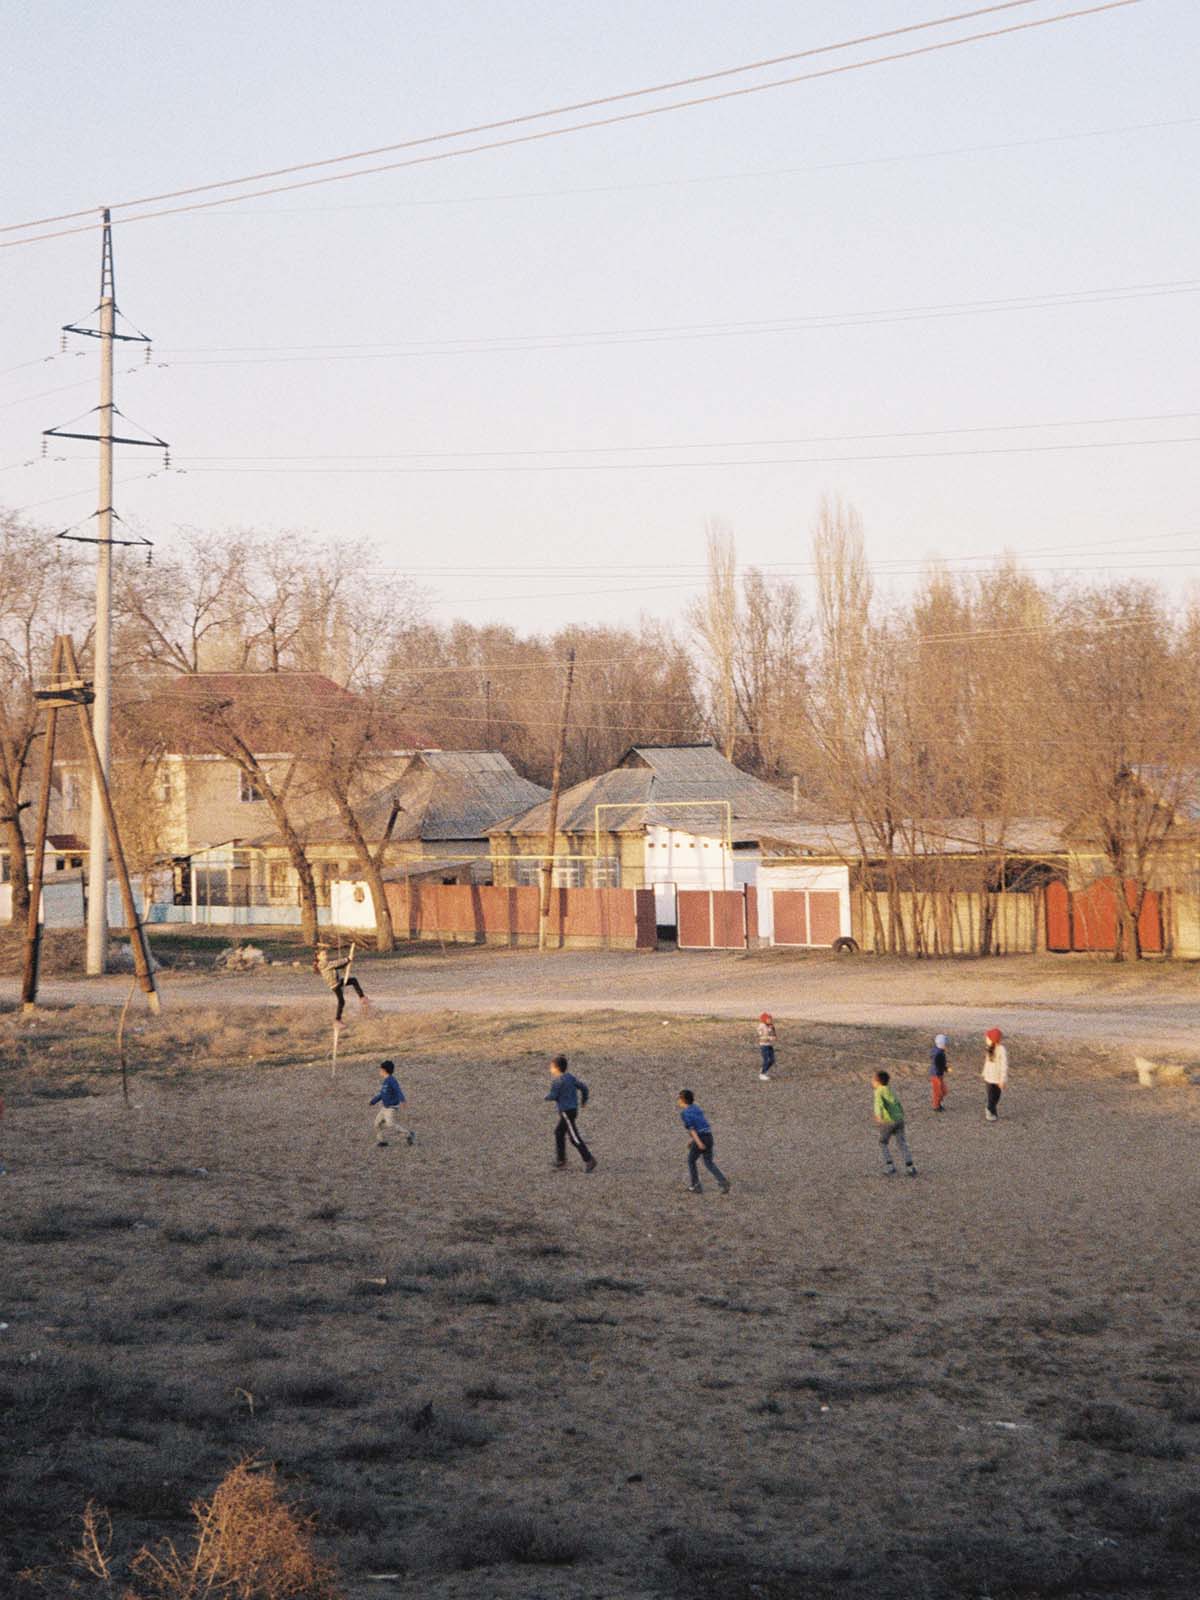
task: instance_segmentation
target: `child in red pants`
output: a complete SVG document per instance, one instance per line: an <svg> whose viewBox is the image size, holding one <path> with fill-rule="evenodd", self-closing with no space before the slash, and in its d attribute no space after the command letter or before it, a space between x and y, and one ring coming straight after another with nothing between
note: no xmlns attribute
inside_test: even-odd
<svg viewBox="0 0 1200 1600"><path fill-rule="evenodd" d="M948 1038L943 1034L939 1034L934 1039L930 1060L930 1081L933 1110L937 1112L943 1112L946 1093L946 1079L949 1069L946 1053Z"/></svg>

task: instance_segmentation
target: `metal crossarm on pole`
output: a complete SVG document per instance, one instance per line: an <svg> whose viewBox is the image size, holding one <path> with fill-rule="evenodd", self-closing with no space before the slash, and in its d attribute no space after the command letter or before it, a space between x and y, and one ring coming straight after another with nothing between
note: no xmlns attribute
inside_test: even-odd
<svg viewBox="0 0 1200 1600"><path fill-rule="evenodd" d="M87 974L100 975L106 970L108 939L107 891L109 834L116 834L107 787L111 755L112 554L114 546L151 546L146 538L113 538L113 520L121 521L113 506L113 451L116 444L162 449L169 467L168 442L154 436L139 438L114 432L114 418L122 416L114 402L114 348L116 342L139 342L149 347L150 337L139 330L118 332L110 211L102 211L103 224L100 293L97 328L78 322L63 325L62 332L100 340L100 389L97 433L89 433L66 427L45 429L42 438L67 438L93 441L99 444L99 492L95 536L65 531L58 538L97 546L93 713L88 736L95 750L88 849Z"/></svg>

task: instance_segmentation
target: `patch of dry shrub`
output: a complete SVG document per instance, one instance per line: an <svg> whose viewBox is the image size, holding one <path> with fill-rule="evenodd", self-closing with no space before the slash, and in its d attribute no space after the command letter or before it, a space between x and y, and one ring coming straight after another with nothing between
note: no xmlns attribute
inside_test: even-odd
<svg viewBox="0 0 1200 1600"><path fill-rule="evenodd" d="M334 1567L318 1558L313 1548L312 1521L284 1501L275 1470L246 1459L233 1466L209 1500L198 1500L191 1508L196 1525L192 1543L182 1549L171 1539L139 1549L129 1563L131 1582L120 1589L121 1600L201 1600L214 1595L236 1596L238 1600L341 1600L342 1593ZM115 1580L110 1548L112 1531L106 1513L90 1504L84 1516L83 1537L74 1557L85 1572L111 1590Z"/></svg>

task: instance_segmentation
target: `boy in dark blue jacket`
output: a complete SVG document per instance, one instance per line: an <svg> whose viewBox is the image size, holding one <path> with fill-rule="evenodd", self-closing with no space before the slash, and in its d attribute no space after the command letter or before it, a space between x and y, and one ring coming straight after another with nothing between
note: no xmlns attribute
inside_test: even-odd
<svg viewBox="0 0 1200 1600"><path fill-rule="evenodd" d="M677 1102L681 1112L681 1119L689 1135L687 1159L688 1165L688 1188L691 1193L702 1193L697 1162L702 1161L717 1183L722 1194L729 1193L730 1184L713 1159L714 1137L709 1123L702 1109L694 1104L694 1093L689 1089L682 1089L679 1094Z"/></svg>
<svg viewBox="0 0 1200 1600"><path fill-rule="evenodd" d="M588 1173L595 1170L597 1163L578 1131L576 1121L578 1113L588 1103L589 1093L587 1085L568 1071L567 1056L555 1055L550 1064L551 1084L550 1091L545 1098L556 1105L558 1117L555 1127L556 1158L554 1164L556 1169L566 1168L566 1143L568 1139L577 1150Z"/></svg>
<svg viewBox="0 0 1200 1600"><path fill-rule="evenodd" d="M387 1060L380 1064L379 1071L382 1076L379 1091L369 1103L373 1106L379 1104L380 1108L374 1122L377 1147L385 1147L388 1143L387 1134L394 1129L404 1133L407 1144L412 1145L416 1142L413 1130L399 1127L396 1121L396 1107L405 1102L406 1098L394 1075L394 1062Z"/></svg>

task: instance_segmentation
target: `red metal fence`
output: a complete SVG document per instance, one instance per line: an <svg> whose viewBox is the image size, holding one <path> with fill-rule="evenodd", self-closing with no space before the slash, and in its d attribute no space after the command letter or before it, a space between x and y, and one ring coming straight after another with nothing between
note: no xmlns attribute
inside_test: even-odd
<svg viewBox="0 0 1200 1600"><path fill-rule="evenodd" d="M748 935L756 933L752 889L738 890L680 890L677 895L678 944L680 948L715 949L747 949Z"/></svg>
<svg viewBox="0 0 1200 1600"><path fill-rule="evenodd" d="M1108 952L1115 951L1119 918L1116 879L1096 880L1084 890L1071 892L1062 881L1054 881L1045 886L1046 948L1054 952L1077 951ZM1145 953L1161 953L1164 947L1161 895L1156 891L1146 891L1138 919L1140 947ZM1127 905L1131 911L1137 906L1137 885L1128 879L1124 886Z"/></svg>
<svg viewBox="0 0 1200 1600"><path fill-rule="evenodd" d="M841 933L839 894L833 891L777 890L773 894L773 944L785 946L831 946Z"/></svg>
<svg viewBox="0 0 1200 1600"><path fill-rule="evenodd" d="M506 887L472 885L437 885L412 882L385 885L395 930L400 938L519 944L536 942L539 925L539 889L530 886ZM640 949L655 949L656 940L653 890L580 888L552 890L548 933L552 944L611 945Z"/></svg>

